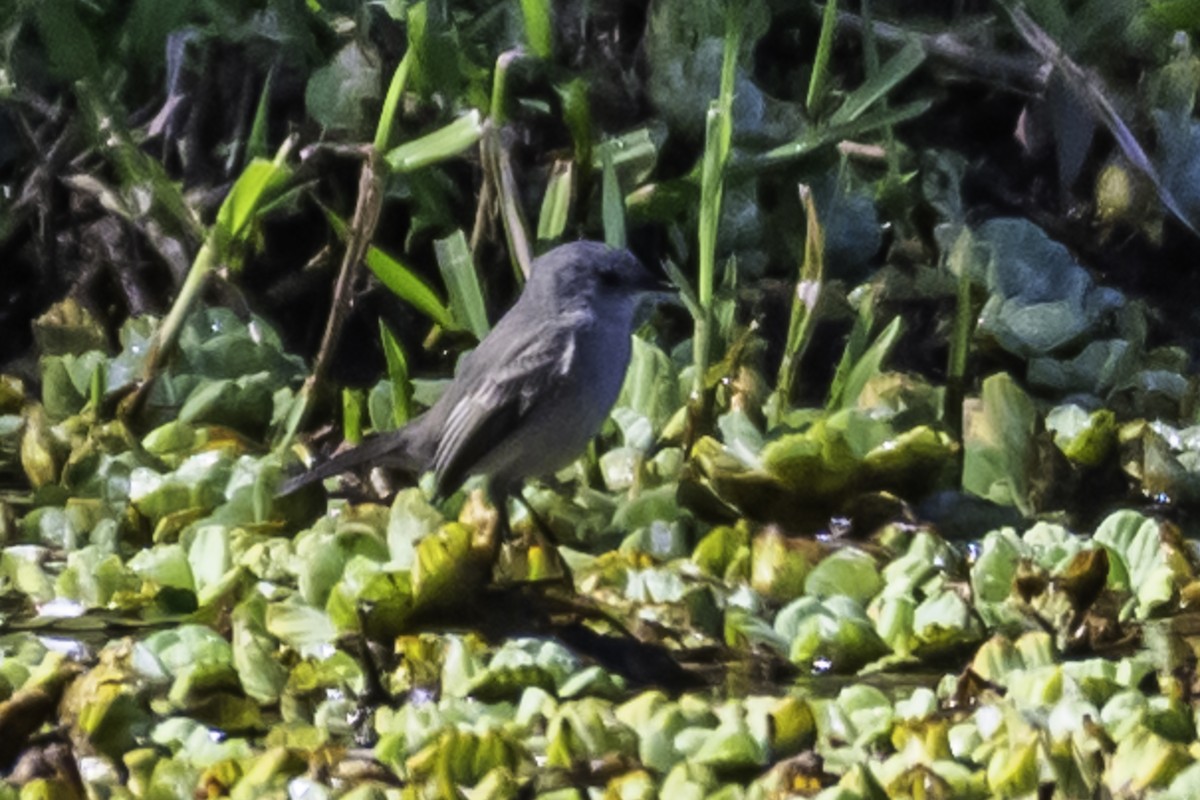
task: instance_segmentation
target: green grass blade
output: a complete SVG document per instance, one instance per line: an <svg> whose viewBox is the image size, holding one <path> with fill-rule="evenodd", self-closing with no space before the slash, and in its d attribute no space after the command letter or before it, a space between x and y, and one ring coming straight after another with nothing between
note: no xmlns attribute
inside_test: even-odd
<svg viewBox="0 0 1200 800"><path fill-rule="evenodd" d="M275 74L274 65L268 73L259 98L246 145L246 157L251 160L258 158L265 158L268 153L268 128L269 102Z"/></svg>
<svg viewBox="0 0 1200 800"><path fill-rule="evenodd" d="M452 236L435 241L435 252L450 298L450 307L455 317L481 341L490 329L482 290L465 235L459 229Z"/></svg>
<svg viewBox="0 0 1200 800"><path fill-rule="evenodd" d="M746 159L731 166L731 173L738 174L772 168L779 164L802 157L847 138L857 138L868 132L913 119L925 113L932 105L932 100L922 99L894 107L883 108L862 115L856 120L837 126L810 128L798 138L755 157Z"/></svg>
<svg viewBox="0 0 1200 800"><path fill-rule="evenodd" d="M538 58L547 59L552 55L553 33L551 4L549 0L521 0L520 4L525 26L526 40L531 50Z"/></svg>
<svg viewBox="0 0 1200 800"><path fill-rule="evenodd" d="M277 195L290 179L293 170L283 164L260 158L251 161L242 172L225 198L218 212L212 235L224 245L240 241L247 233L261 206Z"/></svg>
<svg viewBox="0 0 1200 800"><path fill-rule="evenodd" d="M565 230L573 199L574 162L567 160L560 160L555 163L550 176L538 219L537 237L539 241L554 241L560 238Z"/></svg>
<svg viewBox="0 0 1200 800"><path fill-rule="evenodd" d="M407 423L412 415L412 387L408 367L407 359L402 346L381 318L380 323L380 335L386 361L393 403L393 418L397 428Z"/></svg>
<svg viewBox="0 0 1200 800"><path fill-rule="evenodd" d="M492 126L501 127L507 124L509 101L509 82L508 78L510 69L524 58L524 53L520 50L510 50L502 53L497 57L493 75L492 89L488 114Z"/></svg>
<svg viewBox="0 0 1200 800"><path fill-rule="evenodd" d="M393 128L396 118L396 111L407 84L412 60L411 55L413 51L410 49L401 60L393 74L385 100L381 111L374 142L375 148L379 151L386 150L392 139Z"/></svg>
<svg viewBox="0 0 1200 800"><path fill-rule="evenodd" d="M667 136L665 127L658 125L650 125L606 140L595 147L590 161L580 161L579 164L590 164L591 168L597 170L603 170L603 160L608 154L612 160L619 177L623 179L626 185L639 185L650 176L657 162L660 149Z"/></svg>
<svg viewBox="0 0 1200 800"><path fill-rule="evenodd" d="M678 291L680 298L695 320L702 316L702 311L697 294L686 277L676 264L668 259L663 263L664 269L672 283Z"/></svg>
<svg viewBox="0 0 1200 800"><path fill-rule="evenodd" d="M867 77L870 78L877 74L880 66L878 45L873 23L872 4L873 0L860 0L860 11L863 25L862 32L862 40L863 54Z"/></svg>
<svg viewBox="0 0 1200 800"><path fill-rule="evenodd" d="M833 40L837 20L838 4L837 0L826 0L817 50L814 59L806 101L806 108L812 118L818 118L818 106L823 100L827 90L829 70L829 63L831 59Z"/></svg>
<svg viewBox="0 0 1200 800"><path fill-rule="evenodd" d="M367 266L386 287L400 298L408 302L434 322L444 328L453 329L458 327L451 311L441 300L429 285L411 269L375 246L370 246L364 259Z"/></svg>
<svg viewBox="0 0 1200 800"><path fill-rule="evenodd" d="M87 82L79 82L75 87L88 129L89 137L97 149L113 166L119 177L122 190L127 193L144 192L154 200L150 214L155 220L175 231L196 240L203 238L206 231L186 199L179 184L171 179L161 162L147 154L135 143L134 138L124 123L126 114L113 107L101 93L93 90Z"/></svg>
<svg viewBox="0 0 1200 800"><path fill-rule="evenodd" d="M733 90L736 76L736 61L741 35L741 5L731 2L726 7L726 23L719 97L710 104L706 119L706 140L701 166L701 199L698 230L698 252L699 266L698 299L702 315L697 319L694 340L695 373L693 391L696 398L702 395L710 353L712 330L712 304L715 275L716 246L726 165L731 147Z"/></svg>
<svg viewBox="0 0 1200 800"><path fill-rule="evenodd" d="M830 409L846 408L855 404L869 380L880 373L883 362L893 349L903 330L903 321L901 317L896 317L854 363L847 373L845 379L840 388L840 396L836 398L836 404ZM871 298L864 298L864 302L869 302Z"/></svg>
<svg viewBox="0 0 1200 800"><path fill-rule="evenodd" d="M621 248L626 247L626 234L624 201L611 155L611 151L605 151L602 179L602 213L605 236L605 241L610 247Z"/></svg>
<svg viewBox="0 0 1200 800"><path fill-rule="evenodd" d="M461 328L452 312L433 290L412 268L375 246L369 246L364 259L367 266L378 279L391 291L443 328L454 329ZM348 233L348 225L333 213L327 210L326 217L338 237L344 241Z"/></svg>
<svg viewBox="0 0 1200 800"><path fill-rule="evenodd" d="M826 407L830 410L842 407L842 400L851 370L866 350L869 335L874 324L874 304L873 297L864 297L861 301L856 319L831 382Z"/></svg>
<svg viewBox="0 0 1200 800"><path fill-rule="evenodd" d="M784 354L779 373L776 391L779 399L777 409L780 413L786 408L795 389L800 362L815 327L816 319L815 311L823 287L824 259L824 235L812 196L807 186L800 185L801 202L805 208L807 227L804 257L793 298Z"/></svg>
<svg viewBox="0 0 1200 800"><path fill-rule="evenodd" d="M965 227L947 256L947 266L950 272L957 275L956 307L953 325L950 335L950 344L947 369L947 390L943 416L952 430L961 433L962 427L962 402L966 389L966 375L976 318L971 289L973 243L970 231Z"/></svg>
<svg viewBox="0 0 1200 800"><path fill-rule="evenodd" d="M563 111L563 119L571 135L576 163L583 167L593 163L593 143L597 138L591 115L591 108L588 96L588 83L580 77L556 87L561 100ZM602 164L597 164L597 168L602 168Z"/></svg>
<svg viewBox="0 0 1200 800"><path fill-rule="evenodd" d="M724 127L722 112L718 100L710 104L707 117L705 150L702 163L701 200L698 229L699 249L698 303L700 315L696 320L694 344L695 381L693 390L697 397L702 391L708 366L711 332L711 309L715 276L715 255L722 189L723 154L720 145L721 131Z"/></svg>
<svg viewBox="0 0 1200 800"><path fill-rule="evenodd" d="M391 168L399 172L410 171L446 160L462 153L476 144L482 136L484 127L482 117L478 110L473 110L436 131L401 145L388 152L386 159Z"/></svg>
<svg viewBox="0 0 1200 800"><path fill-rule="evenodd" d="M951 336L948 369L948 378L952 381L961 381L965 375L970 348L970 340L974 326L974 317L971 299L971 269L967 261L970 257L971 240L970 233L965 230L952 249L949 258L952 263L957 262L957 268L952 265L950 270L957 273L956 309Z"/></svg>
<svg viewBox="0 0 1200 800"><path fill-rule="evenodd" d="M347 388L342 390L342 423L344 440L352 444L359 444L363 438L363 418L364 395L363 390Z"/></svg>
<svg viewBox="0 0 1200 800"><path fill-rule="evenodd" d="M845 125L856 120L872 106L917 69L924 62L926 55L919 42L913 40L880 67L877 73L871 76L860 86L848 95L840 107L829 117L829 126Z"/></svg>
<svg viewBox="0 0 1200 800"><path fill-rule="evenodd" d="M701 167L701 191L699 221L699 273L698 294L701 305L706 308L711 304L715 277L715 255L723 186L723 167L728 148L722 146L722 134L726 126L726 116L717 100L710 104L706 123L706 144Z"/></svg>

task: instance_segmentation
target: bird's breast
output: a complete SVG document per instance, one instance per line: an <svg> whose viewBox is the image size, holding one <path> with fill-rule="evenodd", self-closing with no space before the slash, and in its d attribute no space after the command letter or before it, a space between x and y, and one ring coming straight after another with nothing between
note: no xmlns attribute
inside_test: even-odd
<svg viewBox="0 0 1200 800"><path fill-rule="evenodd" d="M602 319L582 329L574 339L572 356L568 369L573 378L567 383L578 388L580 404L587 406L585 415L593 427L589 436L593 436L609 413L619 394L628 368L631 347L629 325L615 325Z"/></svg>

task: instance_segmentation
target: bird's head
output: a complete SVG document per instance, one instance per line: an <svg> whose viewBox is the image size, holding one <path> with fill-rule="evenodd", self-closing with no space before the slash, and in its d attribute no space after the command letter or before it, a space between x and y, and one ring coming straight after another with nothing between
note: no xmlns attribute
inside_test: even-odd
<svg viewBox="0 0 1200 800"><path fill-rule="evenodd" d="M539 258L532 264L530 282L525 290L542 303L552 303L560 312L580 308L592 309L605 316L620 312L631 314L638 299L647 292L664 291L666 285L657 278L628 250L613 248L596 241L578 241L555 248Z"/></svg>

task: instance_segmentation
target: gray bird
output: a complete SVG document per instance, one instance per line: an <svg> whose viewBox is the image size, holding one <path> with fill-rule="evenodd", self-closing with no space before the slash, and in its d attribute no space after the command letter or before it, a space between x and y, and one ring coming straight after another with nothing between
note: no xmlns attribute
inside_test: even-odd
<svg viewBox="0 0 1200 800"><path fill-rule="evenodd" d="M555 248L532 263L530 277L520 298L462 363L453 381L433 406L402 429L378 435L283 484L279 494L287 494L307 484L367 463L418 473L433 470L438 497L454 490L470 475L487 475L490 495L499 506L527 478L551 474L574 460L598 431L616 400L629 364L634 311L643 294L665 288L630 252L590 241L578 241Z"/></svg>

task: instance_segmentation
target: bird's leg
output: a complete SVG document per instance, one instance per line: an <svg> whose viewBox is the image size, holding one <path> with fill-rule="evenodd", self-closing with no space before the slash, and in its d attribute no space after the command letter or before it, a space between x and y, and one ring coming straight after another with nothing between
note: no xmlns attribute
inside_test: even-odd
<svg viewBox="0 0 1200 800"><path fill-rule="evenodd" d="M525 509L534 523L533 527L540 539L539 544L544 552L551 554L561 574L561 579L565 586L573 590L574 586L573 573L561 553L557 539L552 530L526 499L519 490L513 496Z"/></svg>
<svg viewBox="0 0 1200 800"><path fill-rule="evenodd" d="M511 525L511 517L508 506L508 498L502 495L498 500L493 503L497 511L498 517L498 532L500 541L506 541L511 542L514 538L513 531Z"/></svg>
<svg viewBox="0 0 1200 800"><path fill-rule="evenodd" d="M545 553L549 554L557 566L562 577L562 581L573 589L574 585L573 575L558 548L556 538L546 524L523 497L519 485L501 485L493 481L489 482L488 492L489 498L499 515L499 535L511 537L512 532L508 504L510 498L517 500L524 506L533 522L533 532L536 540L535 544Z"/></svg>
<svg viewBox="0 0 1200 800"><path fill-rule="evenodd" d="M359 661L362 667L364 677L365 689L359 699L360 703L364 708L377 704L390 702L394 699L384 687L381 667L372 650L366 632L366 615L364 607L360 606L356 608L360 629L353 639L357 645Z"/></svg>
<svg viewBox="0 0 1200 800"><path fill-rule="evenodd" d="M557 537L549 526L524 496L522 492L516 492L512 497L523 506L533 521L536 528L545 542L557 548L559 544Z"/></svg>

